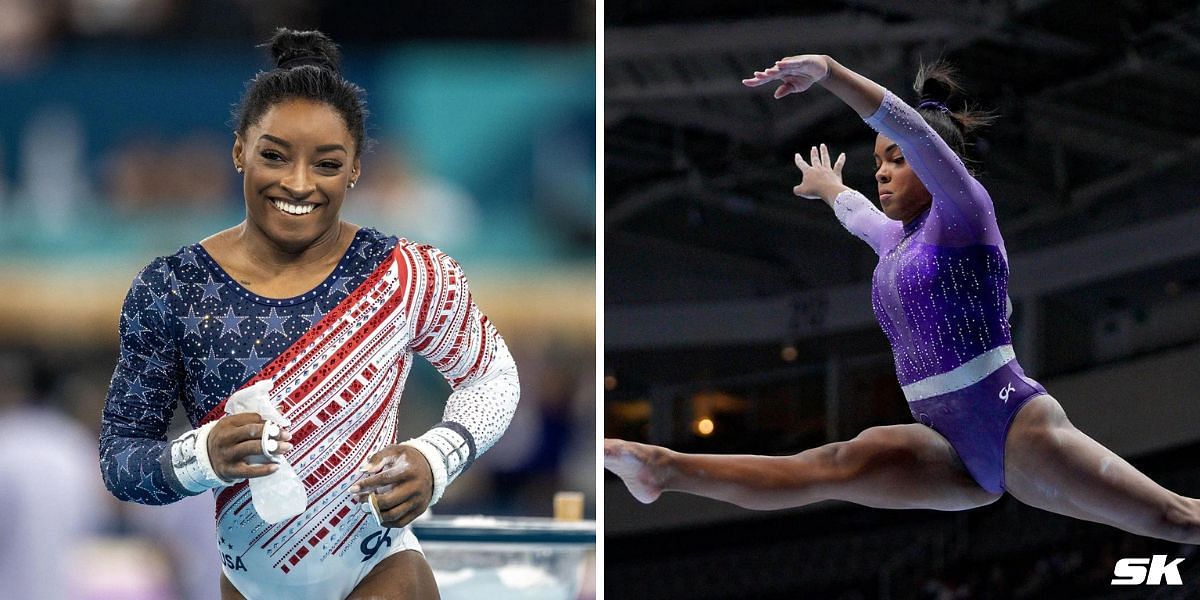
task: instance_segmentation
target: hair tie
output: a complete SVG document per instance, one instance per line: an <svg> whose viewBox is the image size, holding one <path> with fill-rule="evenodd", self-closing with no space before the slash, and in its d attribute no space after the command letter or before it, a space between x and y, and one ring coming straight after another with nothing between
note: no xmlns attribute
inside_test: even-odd
<svg viewBox="0 0 1200 600"><path fill-rule="evenodd" d="M931 100L919 102L918 109L929 108L934 108L944 113L949 114L952 112L945 104Z"/></svg>

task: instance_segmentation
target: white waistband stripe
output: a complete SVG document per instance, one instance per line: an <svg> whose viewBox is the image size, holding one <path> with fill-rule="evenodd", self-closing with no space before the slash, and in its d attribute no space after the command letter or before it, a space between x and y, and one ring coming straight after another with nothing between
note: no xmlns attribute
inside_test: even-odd
<svg viewBox="0 0 1200 600"><path fill-rule="evenodd" d="M908 403L963 389L982 380L1015 358L1015 354L1011 345L1003 345L987 351L951 371L926 378L901 387Z"/></svg>

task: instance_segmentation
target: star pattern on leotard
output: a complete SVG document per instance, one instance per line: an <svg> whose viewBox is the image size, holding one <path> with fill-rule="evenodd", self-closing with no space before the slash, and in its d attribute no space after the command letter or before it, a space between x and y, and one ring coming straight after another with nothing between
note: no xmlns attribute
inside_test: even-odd
<svg viewBox="0 0 1200 600"><path fill-rule="evenodd" d="M339 292L343 294L349 294L350 290L345 286L354 278L348 277L337 277L335 282L330 286L330 290L334 292Z"/></svg>
<svg viewBox="0 0 1200 600"><path fill-rule="evenodd" d="M119 472L126 473L133 473L130 469L131 463L130 459L134 451L134 447L128 447L115 452L113 457L117 466Z"/></svg>
<svg viewBox="0 0 1200 600"><path fill-rule="evenodd" d="M250 355L245 358L237 358L236 360L245 368L247 377L251 376L261 370L264 365L271 361L270 359L258 356L256 347L252 346L250 350Z"/></svg>
<svg viewBox="0 0 1200 600"><path fill-rule="evenodd" d="M157 355L153 354L149 354L143 357L143 358L148 368L161 372L158 375L169 375L170 373L171 364L165 361Z"/></svg>
<svg viewBox="0 0 1200 600"><path fill-rule="evenodd" d="M211 375L215 375L219 376L219 367L228 359L226 358L214 356L214 350L210 348L208 356L198 360L203 364L204 372L203 378Z"/></svg>
<svg viewBox="0 0 1200 600"><path fill-rule="evenodd" d="M201 380L195 380L188 389L194 402L200 402L208 396L203 391L203 385Z"/></svg>
<svg viewBox="0 0 1200 600"><path fill-rule="evenodd" d="M172 488L162 470L160 460L167 446L166 435L176 403L181 399L192 426L279 355L365 279L388 254L397 241L372 230L363 230L351 244L328 286L287 302L258 297L244 289L194 246L185 247L173 255L157 259L135 276L121 314L122 338L119 360L102 419L101 464L105 478L119 498L152 504L163 504L180 499L182 491Z"/></svg>
<svg viewBox="0 0 1200 600"><path fill-rule="evenodd" d="M232 331L238 336L243 335L241 328L241 323L250 317L241 316L234 314L233 306L229 306L226 314L216 319L222 325L222 332L218 335L223 336L228 332Z"/></svg>
<svg viewBox="0 0 1200 600"><path fill-rule="evenodd" d="M288 318L277 314L275 307L271 307L269 315L259 318L267 324L267 328L263 335L264 337L268 336L273 332L277 332L282 335L286 335L284 325Z"/></svg>
<svg viewBox="0 0 1200 600"><path fill-rule="evenodd" d="M320 320L325 316L320 310L318 305L314 301L312 308L312 313L302 313L299 315L310 323L310 327L315 327Z"/></svg>
<svg viewBox="0 0 1200 600"><path fill-rule="evenodd" d="M197 269L201 269L201 268L196 251L190 247L184 247L177 255L179 258L180 266L189 265L194 267Z"/></svg>
<svg viewBox="0 0 1200 600"><path fill-rule="evenodd" d="M126 331L127 335L139 335L146 330L146 326L142 325L140 317L136 315L130 317L126 319L127 329Z"/></svg>
<svg viewBox="0 0 1200 600"><path fill-rule="evenodd" d="M178 316L177 319L181 321L185 326L184 333L186 335L196 335L197 337L201 336L200 325L206 319L203 317L197 317L194 313L194 307L190 306L189 307L187 316Z"/></svg>
<svg viewBox="0 0 1200 600"><path fill-rule="evenodd" d="M221 299L220 291L225 285L210 278L206 283L196 285L202 289L201 301L211 298L220 301Z"/></svg>
<svg viewBox="0 0 1200 600"><path fill-rule="evenodd" d="M127 396L135 396L141 399L145 399L144 395L149 390L141 383L141 378L135 376L130 383L126 391Z"/></svg>
<svg viewBox="0 0 1200 600"><path fill-rule="evenodd" d="M162 296L154 295L151 304L149 308L155 313L161 315L168 313L166 298L167 294L165 292Z"/></svg>

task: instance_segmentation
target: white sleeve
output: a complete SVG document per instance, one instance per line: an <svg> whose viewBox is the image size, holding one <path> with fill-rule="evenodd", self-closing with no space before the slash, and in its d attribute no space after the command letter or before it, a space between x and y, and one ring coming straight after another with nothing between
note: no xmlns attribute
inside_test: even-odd
<svg viewBox="0 0 1200 600"><path fill-rule="evenodd" d="M434 476L433 504L440 497L446 486L471 465L477 457L493 446L507 428L516 410L520 394L519 380L515 363L503 339L472 299L467 281L457 263L439 251L430 249L434 273L420 306L429 307L423 321L429 325L417 334L414 349L438 369L454 390L447 402L442 421L418 438L404 442L420 451L430 463Z"/></svg>
<svg viewBox="0 0 1200 600"><path fill-rule="evenodd" d="M847 189L839 193L834 202L835 215L841 224L851 233L868 244L878 255L895 245L902 233L903 225L889 218L869 200L858 191Z"/></svg>

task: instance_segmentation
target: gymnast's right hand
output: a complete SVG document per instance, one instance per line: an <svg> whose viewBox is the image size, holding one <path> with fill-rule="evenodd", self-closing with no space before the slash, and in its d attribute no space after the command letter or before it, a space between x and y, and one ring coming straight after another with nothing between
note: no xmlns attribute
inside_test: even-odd
<svg viewBox="0 0 1200 600"><path fill-rule="evenodd" d="M828 56L811 54L786 57L777 61L773 66L763 70L755 72L753 77L741 80L743 84L749 87L758 87L774 81L778 81L782 84L775 90L774 97L778 99L790 94L804 92L812 86L828 77L830 70L830 61Z"/></svg>
<svg viewBox="0 0 1200 600"><path fill-rule="evenodd" d="M235 481L247 478L263 477L276 471L278 467L263 453L262 436L265 421L258 413L242 413L221 417L208 436L208 449L209 459L216 474L226 481ZM291 432L286 428L281 428L279 435L271 438L279 442L274 454L282 454L291 450Z"/></svg>

